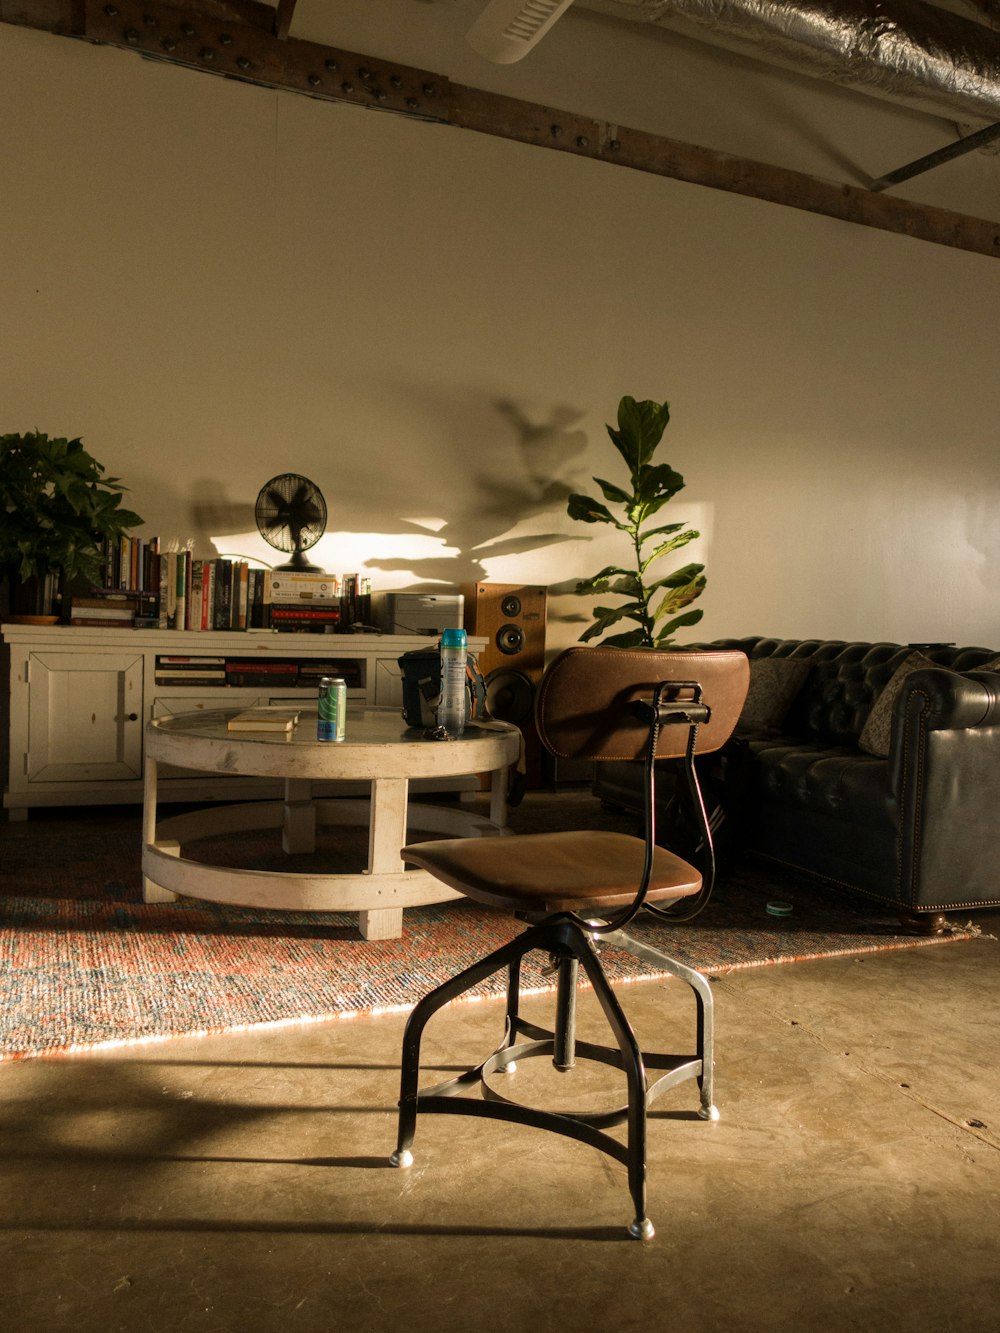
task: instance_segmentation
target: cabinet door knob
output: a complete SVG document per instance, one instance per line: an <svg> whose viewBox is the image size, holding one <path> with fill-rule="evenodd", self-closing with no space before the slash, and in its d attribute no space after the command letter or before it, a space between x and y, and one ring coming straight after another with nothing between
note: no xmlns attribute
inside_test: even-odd
<svg viewBox="0 0 1000 1333"><path fill-rule="evenodd" d="M133 722L138 720L138 713L132 712L126 716L125 720Z"/></svg>

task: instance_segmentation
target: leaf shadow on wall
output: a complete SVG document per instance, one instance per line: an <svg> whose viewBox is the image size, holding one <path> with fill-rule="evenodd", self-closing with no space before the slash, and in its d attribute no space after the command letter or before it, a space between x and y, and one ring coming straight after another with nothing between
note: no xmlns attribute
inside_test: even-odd
<svg viewBox="0 0 1000 1333"><path fill-rule="evenodd" d="M573 427L584 414L569 406L557 405L543 422L532 421L523 409L511 400L498 400L494 408L514 428L516 465L501 484L480 474L473 479L479 497L472 512L449 518L433 535L456 554L382 560L370 559L367 566L387 572L409 573L417 582L411 586L432 588L440 585L484 581L488 576L488 561L503 557L529 555L545 547L579 539L575 534L554 532L512 534L521 523L555 511L565 511L566 501L575 488L569 479L579 471L579 462L587 447L587 433ZM408 520L401 520L399 531L426 534L426 529Z"/></svg>

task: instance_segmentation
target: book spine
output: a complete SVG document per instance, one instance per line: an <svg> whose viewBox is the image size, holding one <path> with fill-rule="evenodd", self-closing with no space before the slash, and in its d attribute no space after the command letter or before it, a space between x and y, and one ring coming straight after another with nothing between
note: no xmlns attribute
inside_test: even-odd
<svg viewBox="0 0 1000 1333"><path fill-rule="evenodd" d="M214 562L216 571L216 589L214 629L220 631L229 629L229 600L231 587L230 576L231 565L229 561L220 558Z"/></svg>
<svg viewBox="0 0 1000 1333"><path fill-rule="evenodd" d="M200 631L202 627L203 583L203 562L199 560L192 560L191 566L189 629Z"/></svg>
<svg viewBox="0 0 1000 1333"><path fill-rule="evenodd" d="M208 588L205 608L203 612L203 622L206 629L214 629L215 621L216 577L216 562L212 560L207 562L206 570L207 584Z"/></svg>
<svg viewBox="0 0 1000 1333"><path fill-rule="evenodd" d="M124 620L78 616L72 616L68 622L71 627L84 627L114 629L133 628L133 619Z"/></svg>

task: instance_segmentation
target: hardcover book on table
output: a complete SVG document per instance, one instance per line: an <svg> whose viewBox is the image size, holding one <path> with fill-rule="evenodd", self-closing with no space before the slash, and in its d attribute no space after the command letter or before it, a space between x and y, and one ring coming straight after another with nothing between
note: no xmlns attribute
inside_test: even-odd
<svg viewBox="0 0 1000 1333"><path fill-rule="evenodd" d="M275 706L258 706L243 711L230 718L227 724L227 730L234 731L291 732L299 718L300 709Z"/></svg>

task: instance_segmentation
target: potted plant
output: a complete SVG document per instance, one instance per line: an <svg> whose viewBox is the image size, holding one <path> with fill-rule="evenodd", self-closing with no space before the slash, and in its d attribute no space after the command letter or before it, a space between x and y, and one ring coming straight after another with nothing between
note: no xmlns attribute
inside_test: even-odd
<svg viewBox="0 0 1000 1333"><path fill-rule="evenodd" d="M610 627L623 620L635 621L637 626L604 639L602 644L623 647L670 647L674 630L697 623L702 618L703 610L683 611L706 587L703 564L691 563L662 577L653 577L653 565L701 535L679 523L650 526L655 515L685 486L683 476L668 465L651 463L669 419L669 404L646 400L639 402L627 396L620 399L616 428L607 427L611 440L629 468L631 490L594 476L607 504L582 494L572 494L567 501L568 514L577 521L613 525L628 539L633 555L633 567L611 565L575 585L578 595L612 594L627 599L616 607L599 605L592 608L593 622L579 638L585 642L602 636ZM616 506L621 512L617 517L608 504Z"/></svg>
<svg viewBox="0 0 1000 1333"><path fill-rule="evenodd" d="M124 487L117 478L104 476L104 467L86 451L80 439L51 438L38 432L0 435L0 566L6 577L10 613L36 615L51 609L40 600L47 583L62 587L74 581L102 584L105 562L104 539L116 539L143 522L139 515L121 506Z"/></svg>

